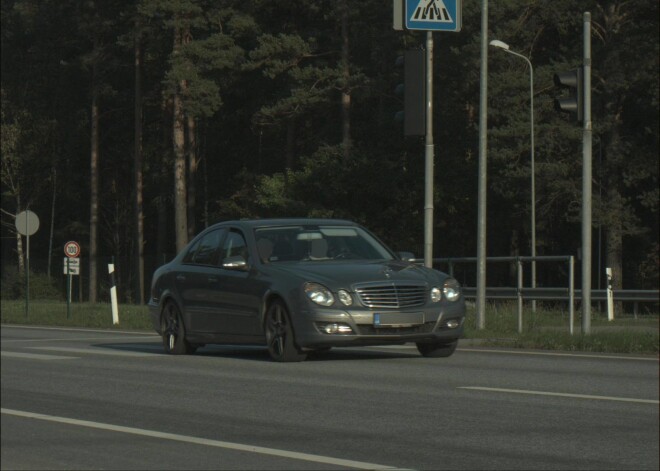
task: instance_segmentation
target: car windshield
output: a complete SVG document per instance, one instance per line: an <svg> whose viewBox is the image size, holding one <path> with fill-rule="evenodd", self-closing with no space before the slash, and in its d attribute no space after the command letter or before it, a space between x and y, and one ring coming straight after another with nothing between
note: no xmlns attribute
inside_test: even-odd
<svg viewBox="0 0 660 471"><path fill-rule="evenodd" d="M367 232L359 227L343 226L281 226L255 229L255 234L260 258L264 262L301 261L363 260L390 260L394 258L390 251L377 240Z"/></svg>

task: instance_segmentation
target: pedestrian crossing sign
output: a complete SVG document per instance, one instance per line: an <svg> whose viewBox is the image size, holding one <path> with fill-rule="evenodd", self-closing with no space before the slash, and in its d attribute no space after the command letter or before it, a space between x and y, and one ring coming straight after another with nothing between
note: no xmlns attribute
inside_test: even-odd
<svg viewBox="0 0 660 471"><path fill-rule="evenodd" d="M462 9L461 0L405 0L405 28L411 30L444 31L457 32L461 30L461 11Z"/></svg>

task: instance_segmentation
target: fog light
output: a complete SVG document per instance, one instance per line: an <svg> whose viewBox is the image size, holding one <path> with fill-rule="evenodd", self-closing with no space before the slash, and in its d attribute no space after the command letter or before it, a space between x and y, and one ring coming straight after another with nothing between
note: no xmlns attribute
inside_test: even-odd
<svg viewBox="0 0 660 471"><path fill-rule="evenodd" d="M456 319L450 319L445 324L447 328L454 329L460 326L460 321Z"/></svg>
<svg viewBox="0 0 660 471"><path fill-rule="evenodd" d="M337 323L329 323L325 324L317 324L319 328L323 333L330 334L348 334L353 332L351 327L345 324Z"/></svg>

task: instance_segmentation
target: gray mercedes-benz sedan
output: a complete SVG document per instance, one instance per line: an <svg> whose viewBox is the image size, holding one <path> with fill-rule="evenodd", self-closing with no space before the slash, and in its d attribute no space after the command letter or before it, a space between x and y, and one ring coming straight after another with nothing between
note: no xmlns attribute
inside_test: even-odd
<svg viewBox="0 0 660 471"><path fill-rule="evenodd" d="M465 305L459 283L445 273L413 264L394 253L364 227L349 221L341 220L300 218L229 221L211 226L196 236L175 259L154 271L149 309L154 329L162 336L165 351L172 354L192 353L204 344L265 344L272 359L278 361L302 361L310 352L327 350L333 347L401 344L413 341L422 355L429 357L447 357L453 353L463 332Z"/></svg>

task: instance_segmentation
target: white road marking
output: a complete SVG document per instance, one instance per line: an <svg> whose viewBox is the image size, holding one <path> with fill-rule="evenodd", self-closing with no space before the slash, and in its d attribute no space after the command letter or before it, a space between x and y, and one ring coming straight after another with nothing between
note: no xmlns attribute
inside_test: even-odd
<svg viewBox="0 0 660 471"><path fill-rule="evenodd" d="M2 408L0 412L4 414L27 418L97 429L168 440L226 449L248 452L285 458L359 469L377 470L375 469L392 470L397 468L377 464L309 454L242 444L155 431L96 422L55 416Z"/></svg>
<svg viewBox="0 0 660 471"><path fill-rule="evenodd" d="M141 357L154 357L154 353L146 353L123 351L108 349L104 350L92 348L80 348L58 347L28 347L31 349L38 350L85 354L118 356Z"/></svg>
<svg viewBox="0 0 660 471"><path fill-rule="evenodd" d="M45 360L61 360L76 359L77 357L64 356L50 355L37 354L5 351L0 352L0 356L5 357L22 358L26 359Z"/></svg>
<svg viewBox="0 0 660 471"><path fill-rule="evenodd" d="M477 390L481 391L520 394L536 395L562 397L597 400L628 402L650 404L659 404L660 401L656 400L629 398L604 396L577 394L565 393L561 393L542 391L521 390L500 388L480 387L458 387L457 389Z"/></svg>
<svg viewBox="0 0 660 471"><path fill-rule="evenodd" d="M660 358L646 357L620 356L604 354L597 355L591 354L572 353L552 352L536 352L512 350L502 350L462 348L458 347L457 351L464 352L492 353L526 355L549 356L556 356L565 357L584 358L609 359L647 361L653 361L657 362Z"/></svg>

